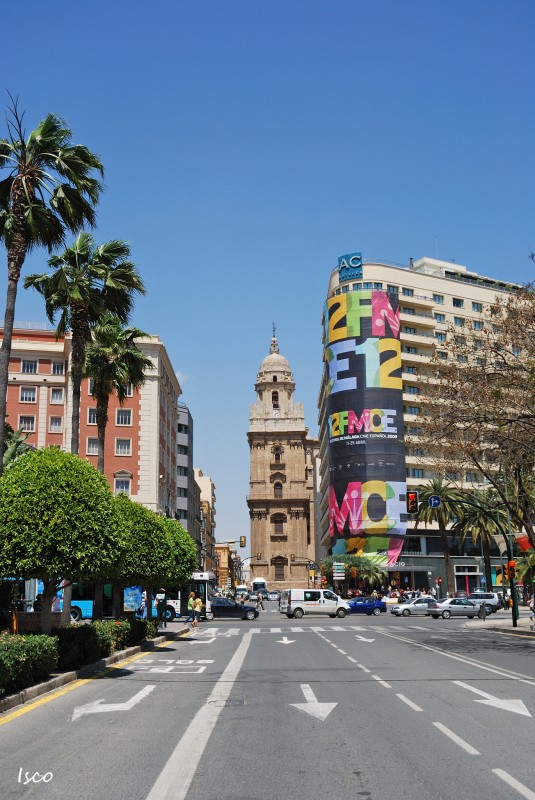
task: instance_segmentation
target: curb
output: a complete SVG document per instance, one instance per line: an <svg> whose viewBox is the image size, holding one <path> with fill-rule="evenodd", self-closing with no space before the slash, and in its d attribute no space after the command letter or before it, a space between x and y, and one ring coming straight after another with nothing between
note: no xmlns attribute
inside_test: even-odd
<svg viewBox="0 0 535 800"><path fill-rule="evenodd" d="M17 693L7 696L0 700L0 715L16 707L77 680L91 676L105 670L109 666L141 652L152 650L166 641L171 641L181 638L174 633L168 633L151 640L145 640L138 645L130 647L125 650L119 651L105 658L84 666L77 670L62 673L42 683L24 689Z"/></svg>

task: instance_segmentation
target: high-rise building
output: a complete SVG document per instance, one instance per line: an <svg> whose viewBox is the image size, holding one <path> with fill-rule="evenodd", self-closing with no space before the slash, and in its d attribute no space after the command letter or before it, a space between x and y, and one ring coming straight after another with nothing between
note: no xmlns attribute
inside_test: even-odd
<svg viewBox="0 0 535 800"><path fill-rule="evenodd" d="M456 357L449 346L448 330L464 336L469 330L476 348L483 347L484 315L497 299L518 288L506 281L483 277L459 264L429 258L411 259L408 266L380 261L364 260L359 252L339 257L337 267L331 272L323 320L325 350L324 369L319 398L319 435L320 463L316 502L318 546L322 557L328 553L377 553L387 561L397 583L429 585L440 572L441 547L435 532L416 529L406 509L406 488L413 489L435 476L432 460L426 456L419 423L426 378L425 366ZM482 575L478 549L470 552L459 547L455 569L459 589L473 589ZM478 476L460 467L454 482L467 488L477 483Z"/></svg>
<svg viewBox="0 0 535 800"><path fill-rule="evenodd" d="M288 361L280 354L277 338L273 335L269 353L261 362L255 385L257 400L250 406L250 423L247 435L250 449L250 491L247 501L251 520L250 539L251 544L250 579L265 577L270 588L282 588L286 586L306 587L310 580L309 564L317 561L315 546L313 500L314 468L318 445L317 440L310 438L305 423L303 405L294 401L295 382Z"/></svg>

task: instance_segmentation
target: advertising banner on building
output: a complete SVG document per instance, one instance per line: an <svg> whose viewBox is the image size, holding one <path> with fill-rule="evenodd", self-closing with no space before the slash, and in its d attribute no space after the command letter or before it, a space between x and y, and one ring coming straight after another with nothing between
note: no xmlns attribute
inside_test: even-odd
<svg viewBox="0 0 535 800"><path fill-rule="evenodd" d="M381 291L353 291L330 298L326 304L324 314L325 361L327 372L327 412L329 455L329 518L332 553L372 554L382 556L389 565L396 562L403 543L407 520L405 501L406 487L405 450L403 440L403 417L399 309L397 295Z"/></svg>

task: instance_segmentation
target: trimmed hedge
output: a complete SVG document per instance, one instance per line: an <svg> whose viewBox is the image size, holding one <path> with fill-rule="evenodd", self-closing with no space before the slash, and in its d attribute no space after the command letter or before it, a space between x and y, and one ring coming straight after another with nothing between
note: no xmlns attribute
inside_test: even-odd
<svg viewBox="0 0 535 800"><path fill-rule="evenodd" d="M84 624L72 624L66 627L59 628L54 632L58 639L59 665L59 670L72 670L101 659L147 638L154 638L158 635L156 623L145 620L123 621L105 620Z"/></svg>
<svg viewBox="0 0 535 800"><path fill-rule="evenodd" d="M58 641L53 637L42 635L17 635L1 634L0 639L0 695L11 694L43 681L58 669Z"/></svg>
<svg viewBox="0 0 535 800"><path fill-rule="evenodd" d="M56 629L53 635L0 635L0 696L13 693L46 680L52 673L77 669L84 665L94 662L146 639L154 638L158 635L156 622L145 620L123 621L106 620L85 624L74 624Z"/></svg>

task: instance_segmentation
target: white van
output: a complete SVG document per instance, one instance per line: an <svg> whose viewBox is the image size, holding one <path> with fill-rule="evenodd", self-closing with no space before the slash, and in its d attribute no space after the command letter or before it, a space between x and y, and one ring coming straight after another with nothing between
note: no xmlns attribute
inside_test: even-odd
<svg viewBox="0 0 535 800"><path fill-rule="evenodd" d="M301 618L305 615L319 614L342 618L346 616L350 609L349 604L329 589L288 589L282 591L279 611L289 617Z"/></svg>

